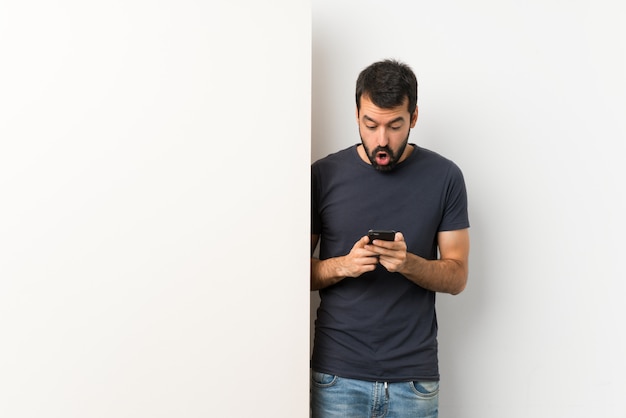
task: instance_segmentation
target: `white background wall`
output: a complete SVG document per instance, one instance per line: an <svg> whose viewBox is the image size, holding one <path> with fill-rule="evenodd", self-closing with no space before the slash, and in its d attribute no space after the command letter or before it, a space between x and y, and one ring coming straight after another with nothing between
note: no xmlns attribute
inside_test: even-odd
<svg viewBox="0 0 626 418"><path fill-rule="evenodd" d="M1 418L44 417L201 417L306 416L308 409L308 295L311 30L309 1L119 1L96 2L62 1L2 1L0 5L0 412Z"/></svg>
<svg viewBox="0 0 626 418"><path fill-rule="evenodd" d="M313 83L312 156L314 160L359 141L354 111L354 83L360 70L375 60L391 57L402 59L415 68L419 83L419 119L410 140L452 158L464 171L469 192L472 242L470 282L466 291L457 297L443 295L438 298L442 374L441 418L626 417L626 365L624 241L626 230L626 201L624 194L626 131L626 14L618 1L603 0L566 2L554 0L508 1L433 1L313 0Z"/></svg>

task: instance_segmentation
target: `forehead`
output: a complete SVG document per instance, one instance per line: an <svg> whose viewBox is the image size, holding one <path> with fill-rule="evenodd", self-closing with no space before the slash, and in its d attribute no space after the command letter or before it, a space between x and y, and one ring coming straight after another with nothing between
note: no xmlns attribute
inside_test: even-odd
<svg viewBox="0 0 626 418"><path fill-rule="evenodd" d="M366 96L362 96L360 100L360 104L359 117L369 119L381 123L386 123L401 118L406 119L410 119L410 115L408 109L408 98L406 98L401 105L391 108L382 108L377 106Z"/></svg>

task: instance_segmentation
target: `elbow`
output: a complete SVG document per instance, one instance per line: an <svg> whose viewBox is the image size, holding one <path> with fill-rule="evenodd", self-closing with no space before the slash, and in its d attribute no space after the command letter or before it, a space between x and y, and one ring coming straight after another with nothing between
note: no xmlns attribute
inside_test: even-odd
<svg viewBox="0 0 626 418"><path fill-rule="evenodd" d="M465 289L467 285L468 275L467 271L465 271L462 276L455 280L454 284L451 288L449 292L450 294L455 296L463 292Z"/></svg>
<svg viewBox="0 0 626 418"><path fill-rule="evenodd" d="M461 284L452 289L451 290L449 293L454 296L458 295L464 291L466 286L466 284L465 282Z"/></svg>

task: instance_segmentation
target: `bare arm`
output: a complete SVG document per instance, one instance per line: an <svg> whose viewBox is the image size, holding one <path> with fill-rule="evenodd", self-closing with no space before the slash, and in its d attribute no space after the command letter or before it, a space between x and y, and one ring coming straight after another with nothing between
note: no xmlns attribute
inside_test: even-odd
<svg viewBox="0 0 626 418"><path fill-rule="evenodd" d="M407 278L420 286L435 292L449 293L455 295L462 292L466 286L468 274L468 263L470 243L468 229L452 231L446 231L438 233L438 243L440 255L440 260L428 260L406 251L406 244L401 233L397 233L395 242L374 241L376 245L368 245L365 247L380 254L380 263L389 271L401 273Z"/></svg>
<svg viewBox="0 0 626 418"><path fill-rule="evenodd" d="M320 260L312 256L319 239L319 235L311 235L311 258L310 285L312 291L321 289L337 283L346 278L352 278L357 277L366 272L374 270L378 261L376 257L377 253L364 248L369 241L369 237L365 236L355 243L348 255L331 258L324 260Z"/></svg>

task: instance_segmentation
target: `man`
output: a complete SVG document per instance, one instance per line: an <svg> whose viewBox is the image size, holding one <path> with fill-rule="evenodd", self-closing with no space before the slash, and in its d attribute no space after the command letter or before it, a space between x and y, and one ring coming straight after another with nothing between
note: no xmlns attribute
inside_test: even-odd
<svg viewBox="0 0 626 418"><path fill-rule="evenodd" d="M454 163L433 152L408 142L409 135L418 118L416 76L406 64L391 59L371 64L362 71L356 82L356 113L361 143L325 157L312 165L312 253L320 240L319 259L311 257L311 290L319 290L321 302L317 314L312 362L311 406L313 417L437 417L439 381L435 292L457 294L464 290L468 274L469 239L466 189L461 171ZM366 236L369 229L396 230L393 241L371 240Z"/></svg>

